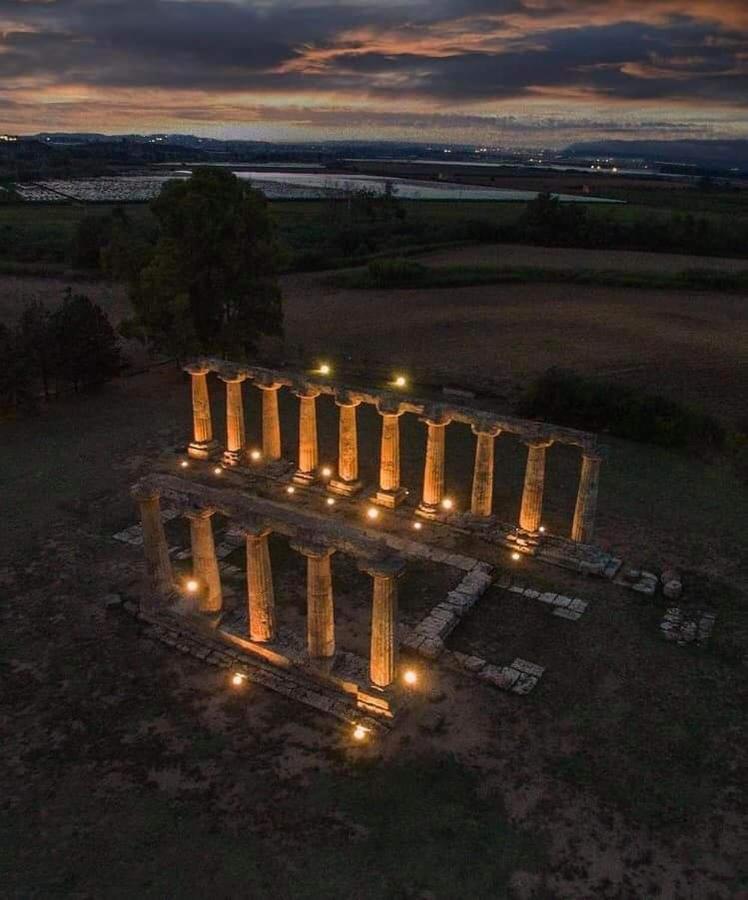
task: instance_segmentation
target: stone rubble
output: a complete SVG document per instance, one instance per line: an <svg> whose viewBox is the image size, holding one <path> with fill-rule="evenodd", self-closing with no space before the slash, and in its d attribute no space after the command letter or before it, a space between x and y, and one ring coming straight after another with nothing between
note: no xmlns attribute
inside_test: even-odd
<svg viewBox="0 0 748 900"><path fill-rule="evenodd" d="M665 640L675 642L680 646L693 643L700 647L707 641L711 634L716 620L716 613L709 611L686 611L679 607L669 607L661 621L660 628Z"/></svg>

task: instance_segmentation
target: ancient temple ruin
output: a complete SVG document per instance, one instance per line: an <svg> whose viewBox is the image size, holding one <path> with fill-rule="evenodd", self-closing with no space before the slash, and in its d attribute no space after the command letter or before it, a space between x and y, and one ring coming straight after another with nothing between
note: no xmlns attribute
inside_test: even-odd
<svg viewBox="0 0 748 900"><path fill-rule="evenodd" d="M222 643L247 664L275 667L287 676L300 673L327 689L341 691L356 709L391 718L397 707L399 648L404 647L433 659L443 653L446 636L492 582L493 565L487 561L440 549L438 533L468 533L474 527L484 540L561 565L610 577L620 562L607 557L592 545L601 455L594 435L457 404L421 400L399 389L378 390L340 382L332 377L203 359L186 366L191 378L193 434L180 465L190 477L178 477L169 465L140 480L132 489L140 509L147 578L140 613L154 623L202 634L220 657ZM351 663L351 655L337 652L334 593L330 562L333 553L349 555L371 579L369 659ZM303 649L278 633L273 573L268 540L271 534L282 535L306 561L306 634ZM463 581L413 630L398 624L397 583L410 558L456 567L464 572ZM541 526L547 450L555 441L580 448L580 478L570 537L547 534ZM495 441L504 431L516 435L527 447L527 459L518 523L496 523L492 508ZM244 542L246 607L241 634L225 626L221 575L212 522L217 513ZM445 493L445 433L451 422L469 425L475 438L470 511L457 518ZM427 430L422 494L415 500L400 480L400 418L408 414L417 416ZM379 483L365 490L359 475L359 437L356 411L361 404L371 404L381 416L381 435L378 443ZM163 523L164 509L189 521L192 575L188 589L176 579ZM332 396L339 410L337 466L320 468L316 401L320 395ZM284 387L298 398L298 451L294 460L283 460L278 395ZM244 381L262 390L261 450L250 451L245 437ZM226 384L226 436L223 448L214 434L208 380L212 372ZM542 667L516 659L515 674L526 692L542 673ZM560 615L577 619L586 607L585 601L559 598ZM373 529L378 507L391 518ZM335 519L326 514L322 503L338 504ZM222 471L233 476L218 487L214 475ZM416 529L404 538L402 528Z"/></svg>

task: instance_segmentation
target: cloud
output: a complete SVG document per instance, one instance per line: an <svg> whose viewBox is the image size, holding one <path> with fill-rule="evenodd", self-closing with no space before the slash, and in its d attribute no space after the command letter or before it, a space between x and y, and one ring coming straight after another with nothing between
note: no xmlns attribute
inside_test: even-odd
<svg viewBox="0 0 748 900"><path fill-rule="evenodd" d="M606 0L390 0L267 0L263 3L225 0L0 0L0 100L13 97L20 125L33 121L43 130L49 120L85 112L87 129L98 115L100 129L113 121L114 109L126 107L137 121L151 120L154 109L214 109L214 122L256 122L252 110L264 109L269 121L295 123L302 108L307 118L320 109L354 109L359 116L395 115L402 122L440 113L499 114L520 103L530 117L543 103L560 105L570 123L581 122L580 111L594 105L641 111L640 120L702 120L718 110L744 110L748 96L748 5L742 0ZM614 125L611 116L591 120Z"/></svg>

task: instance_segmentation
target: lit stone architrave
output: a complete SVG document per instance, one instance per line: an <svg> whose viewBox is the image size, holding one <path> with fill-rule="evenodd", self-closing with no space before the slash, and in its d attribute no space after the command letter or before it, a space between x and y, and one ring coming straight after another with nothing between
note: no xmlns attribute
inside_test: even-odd
<svg viewBox="0 0 748 900"><path fill-rule="evenodd" d="M237 372L222 373L218 376L226 383L226 421L227 431L226 448L223 455L223 462L226 467L233 467L245 463L246 451L245 423L242 384L246 380L246 376Z"/></svg>
<svg viewBox="0 0 748 900"><path fill-rule="evenodd" d="M495 439L499 434L501 429L497 426L487 426L474 424L471 431L477 436L471 500L471 515L477 518L490 518L492 514L494 474L494 451Z"/></svg>
<svg viewBox="0 0 748 900"><path fill-rule="evenodd" d="M335 549L309 543L292 542L291 547L307 558L307 640L309 659L322 662L331 660L335 653L335 633L333 596L330 559Z"/></svg>
<svg viewBox="0 0 748 900"><path fill-rule="evenodd" d="M316 407L316 399L320 391L309 386L303 386L294 391L300 402L299 413L299 451L298 468L293 477L294 481L300 484L308 485L317 479L318 449Z"/></svg>
<svg viewBox="0 0 748 900"><path fill-rule="evenodd" d="M156 606L167 602L175 590L174 578L160 508L160 497L157 491L136 485L130 493L138 501L142 525L143 544L146 566L146 576L144 600L146 606Z"/></svg>
<svg viewBox="0 0 748 900"><path fill-rule="evenodd" d="M336 404L339 408L339 446L337 478L332 479L329 485L329 491L346 496L352 496L361 490L362 484L359 478L358 457L357 408L361 401L346 391L339 391L336 395Z"/></svg>
<svg viewBox="0 0 748 900"><path fill-rule="evenodd" d="M572 540L582 543L591 543L593 537L598 493L600 466L602 456L599 451L583 451L581 471L572 529Z"/></svg>
<svg viewBox="0 0 748 900"><path fill-rule="evenodd" d="M381 446L380 455L380 488L372 498L372 502L387 508L394 509L404 501L408 492L400 485L400 444L399 419L404 411L398 401L390 398L383 398L377 404L377 409L382 418Z"/></svg>
<svg viewBox="0 0 748 900"><path fill-rule="evenodd" d="M213 438L212 420L209 394L207 382L207 375L210 370L210 366L200 363L193 363L184 368L191 376L191 385L193 416L193 439L188 448L188 456L200 459L208 459L218 451L218 444Z"/></svg>
<svg viewBox="0 0 748 900"><path fill-rule="evenodd" d="M267 380L256 380L255 384L262 392L262 453L264 462L273 462L281 459L282 454L278 394L281 384Z"/></svg>
<svg viewBox="0 0 748 900"><path fill-rule="evenodd" d="M424 473L422 501L416 511L417 515L427 518L434 518L438 515L444 492L445 446L446 427L451 420L448 414L437 408L428 411L426 416L421 420L426 424L428 429Z"/></svg>
<svg viewBox="0 0 748 900"><path fill-rule="evenodd" d="M546 459L546 450L554 441L544 440L527 440L528 454L520 514L520 528L528 532L535 533L539 530L542 520L543 501Z"/></svg>
<svg viewBox="0 0 748 900"><path fill-rule="evenodd" d="M208 615L218 615L222 610L222 591L211 520L213 509L201 509L189 510L184 513L190 524L193 572L194 577L198 580L200 587L198 595L198 611Z"/></svg>
<svg viewBox="0 0 748 900"><path fill-rule="evenodd" d="M246 547L248 618L248 632L250 640L258 642L268 642L274 640L276 628L274 593L268 539L271 529L259 527L255 529L245 531Z"/></svg>
<svg viewBox="0 0 748 900"><path fill-rule="evenodd" d="M397 579L405 568L404 561L394 558L375 562L360 562L359 567L373 577L373 587L370 656L370 682L383 690L392 684L396 676L397 660Z"/></svg>

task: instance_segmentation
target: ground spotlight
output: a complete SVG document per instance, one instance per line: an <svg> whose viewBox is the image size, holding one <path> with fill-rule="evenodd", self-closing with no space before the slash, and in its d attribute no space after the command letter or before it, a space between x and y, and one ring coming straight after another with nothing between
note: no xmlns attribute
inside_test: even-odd
<svg viewBox="0 0 748 900"><path fill-rule="evenodd" d="M379 518L379 510L374 507L368 507L366 514L369 519L373 521Z"/></svg>
<svg viewBox="0 0 748 900"><path fill-rule="evenodd" d="M511 559L516 562L520 560L521 556L519 552L515 551L511 554Z"/></svg>

